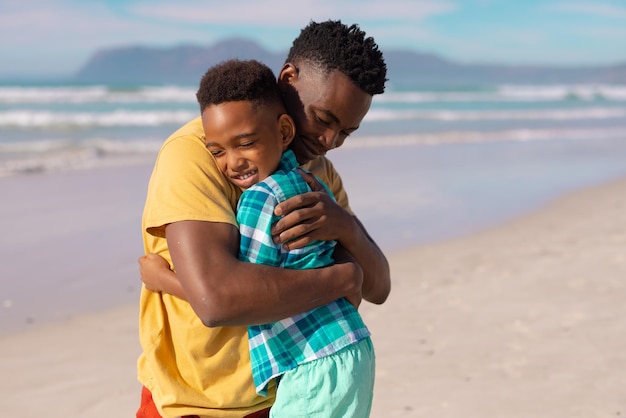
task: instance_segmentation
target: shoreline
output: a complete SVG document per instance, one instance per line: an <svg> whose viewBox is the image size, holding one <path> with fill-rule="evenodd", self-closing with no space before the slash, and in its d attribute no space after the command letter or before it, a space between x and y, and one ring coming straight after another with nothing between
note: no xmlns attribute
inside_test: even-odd
<svg viewBox="0 0 626 418"><path fill-rule="evenodd" d="M511 418L536 416L601 417L626 414L626 405L621 388L626 387L626 355L622 349L626 340L626 283L626 178L570 193L528 214L469 236L392 252L389 256L392 270L392 294L382 307L363 303L361 311L372 333L377 356L377 375L372 417L467 417L506 416ZM38 325L20 332L0 336L0 373L8 377L0 383L0 406L9 414L26 418L49 414L49 405L55 404L57 416L79 415L84 417L133 416L138 404L140 387L135 378L135 362L140 349L137 340L137 307L134 302L92 313L73 315L58 322Z"/></svg>

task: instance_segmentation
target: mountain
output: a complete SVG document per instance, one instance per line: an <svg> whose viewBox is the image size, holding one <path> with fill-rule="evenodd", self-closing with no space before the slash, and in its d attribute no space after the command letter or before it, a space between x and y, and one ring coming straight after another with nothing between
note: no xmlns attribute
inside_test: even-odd
<svg viewBox="0 0 626 418"><path fill-rule="evenodd" d="M626 83L626 63L612 66L604 66L568 67L544 66L488 64L468 64L456 63L433 54L426 54L408 50L391 50L383 52L387 63L390 83L399 86L444 85L505 84L503 83L520 84L524 83L537 84L599 83Z"/></svg>
<svg viewBox="0 0 626 418"><path fill-rule="evenodd" d="M233 38L208 46L183 45L170 48L159 48L140 46L133 46L107 49L96 52L78 72L71 79L78 82L134 84L139 83L176 83L197 84L202 76L210 66L230 58L237 58L256 59L266 64L276 71L284 59L284 54L275 54L267 51L254 42L248 40Z"/></svg>
<svg viewBox="0 0 626 418"><path fill-rule="evenodd" d="M229 58L255 59L265 63L278 73L288 52L274 53L266 50L254 41L233 37L210 46L184 45L168 48L160 48L141 46L132 46L106 49L96 52L72 78L74 82L119 84L160 83L197 84L208 67ZM513 83L626 83L626 63L613 66L579 67L532 66L519 66L492 64L467 64L457 63L434 54L421 53L409 50L385 50L384 54L388 69L389 85L398 86L490 84Z"/></svg>

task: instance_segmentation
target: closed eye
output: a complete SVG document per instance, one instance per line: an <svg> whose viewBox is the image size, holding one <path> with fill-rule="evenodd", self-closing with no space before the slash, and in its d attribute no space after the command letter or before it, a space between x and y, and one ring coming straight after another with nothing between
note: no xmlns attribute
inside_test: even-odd
<svg viewBox="0 0 626 418"><path fill-rule="evenodd" d="M240 143L239 146L243 148L247 148L251 147L255 145L256 141L245 141Z"/></svg>
<svg viewBox="0 0 626 418"><path fill-rule="evenodd" d="M316 115L316 118L317 122L325 126L330 126L331 124L331 122L323 119Z"/></svg>
<svg viewBox="0 0 626 418"><path fill-rule="evenodd" d="M323 119L316 115L315 117L316 117L317 122L324 126L325 127L329 127L332 125L333 121L328 121L324 119ZM345 131L341 131L339 134L343 137L346 138L354 131L349 132Z"/></svg>
<svg viewBox="0 0 626 418"><path fill-rule="evenodd" d="M211 149L210 145L209 147L208 145L207 148L209 151L213 156L213 157L217 157L221 156L224 152L224 150L220 149Z"/></svg>

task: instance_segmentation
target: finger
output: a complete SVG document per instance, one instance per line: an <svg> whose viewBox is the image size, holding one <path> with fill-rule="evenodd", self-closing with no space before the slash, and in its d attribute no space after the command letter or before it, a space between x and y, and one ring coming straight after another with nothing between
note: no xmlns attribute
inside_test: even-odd
<svg viewBox="0 0 626 418"><path fill-rule="evenodd" d="M321 227L324 223L316 221L312 221L297 225L285 231L274 238L274 244L288 244L284 249L295 249L300 248L314 241L333 240L333 237L325 233Z"/></svg>
<svg viewBox="0 0 626 418"><path fill-rule="evenodd" d="M318 210L314 207L306 206L296 208L287 213L274 224L272 228L272 234L278 234L298 224L309 222L317 217Z"/></svg>
<svg viewBox="0 0 626 418"><path fill-rule="evenodd" d="M312 191L318 192L322 192L326 193L325 189L313 174L307 172L300 168L298 168L299 173L307 183L308 184Z"/></svg>
<svg viewBox="0 0 626 418"><path fill-rule="evenodd" d="M289 228L273 236L273 240L275 244L283 244L291 240L298 239L298 238L310 233L314 228L312 224L306 223L300 223Z"/></svg>
<svg viewBox="0 0 626 418"><path fill-rule="evenodd" d="M295 210L306 207L309 207L315 204L319 201L319 194L311 192L300 194L278 204L275 208L274 213L278 216L284 216L289 214Z"/></svg>
<svg viewBox="0 0 626 418"><path fill-rule="evenodd" d="M288 250L288 251L302 248L308 245L315 240L308 234L299 237L291 241L286 242L283 246L282 246L284 250Z"/></svg>

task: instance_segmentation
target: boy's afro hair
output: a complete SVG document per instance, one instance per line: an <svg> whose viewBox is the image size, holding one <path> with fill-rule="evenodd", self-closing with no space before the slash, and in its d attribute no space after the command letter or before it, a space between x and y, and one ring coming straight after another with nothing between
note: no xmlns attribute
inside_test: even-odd
<svg viewBox="0 0 626 418"><path fill-rule="evenodd" d="M269 67L255 60L242 60L230 59L213 66L205 73L200 82L196 96L202 112L207 106L236 101L249 101L256 105L265 103L282 102L281 96L275 75Z"/></svg>

